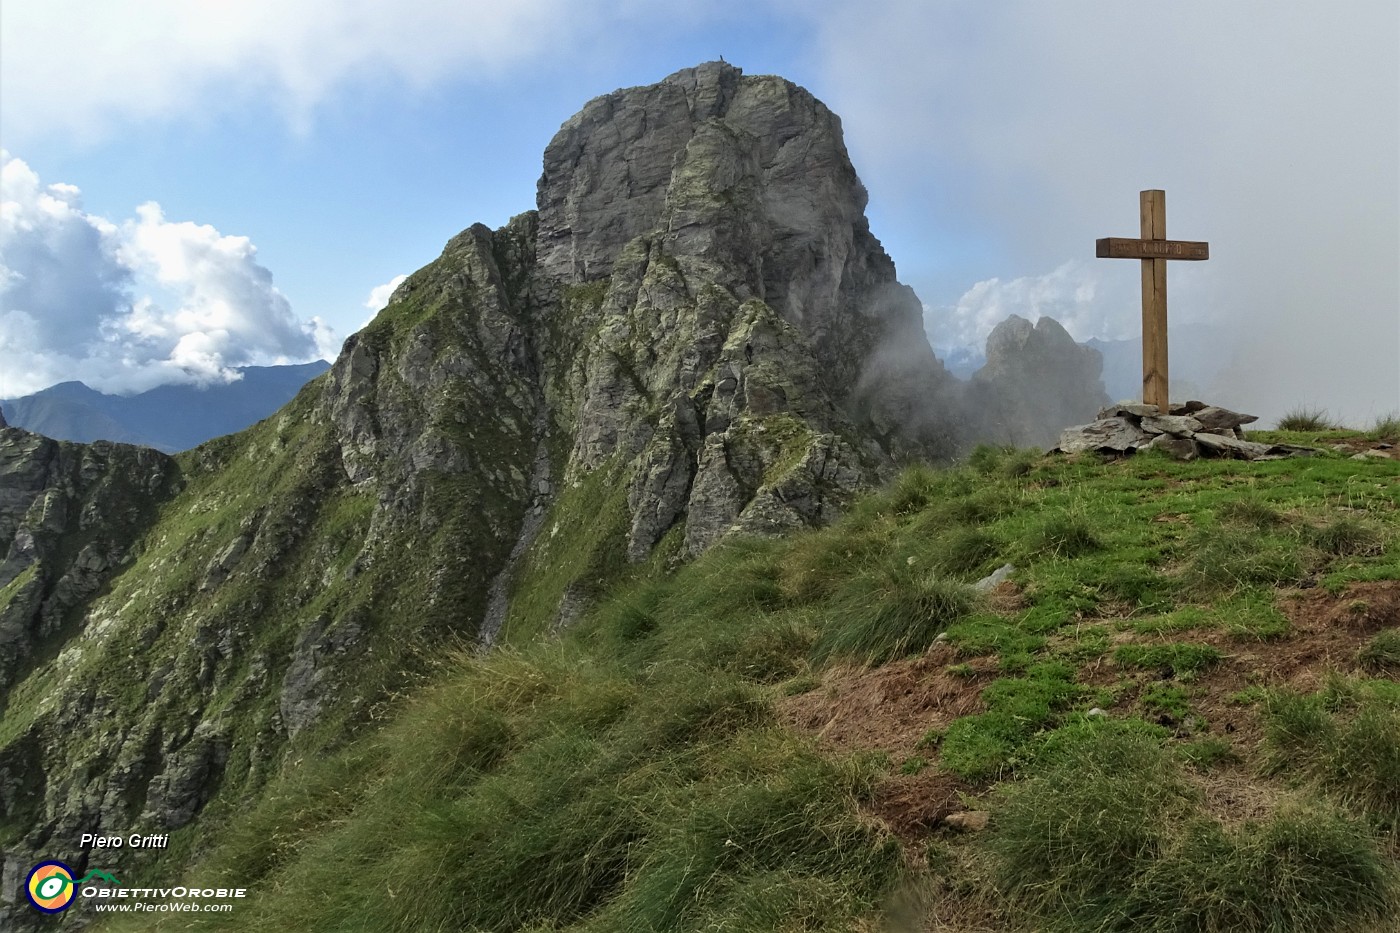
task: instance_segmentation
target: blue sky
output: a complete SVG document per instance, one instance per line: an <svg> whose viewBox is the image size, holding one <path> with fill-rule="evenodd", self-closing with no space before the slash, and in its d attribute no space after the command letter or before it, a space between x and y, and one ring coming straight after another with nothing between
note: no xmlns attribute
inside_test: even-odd
<svg viewBox="0 0 1400 933"><path fill-rule="evenodd" d="M1080 339L1136 333L1137 264L1092 260L1094 237L1136 235L1138 189L1167 189L1169 237L1211 240L1212 261L1171 267L1172 321L1216 325L1236 362L1219 380L1220 401L1271 415L1303 403L1362 418L1400 407L1400 14L1391 0L1357 0L1336 6L1187 0L1157 7L1100 0L990 3L886 0L865 4L784 0L674 4L540 0L501 3L389 0L290 3L271 0L8 0L0 9L0 144L6 151L0 248L0 397L74 377L113 391L225 377L230 366L329 354L373 313L365 304L373 289L432 260L450 236L477 220L493 226L532 206L542 150L556 129L589 98L722 55L750 73L779 73L810 89L842 116L853 161L871 194L871 226L922 299L935 346L976 345L1005 314L1054 314Z"/></svg>

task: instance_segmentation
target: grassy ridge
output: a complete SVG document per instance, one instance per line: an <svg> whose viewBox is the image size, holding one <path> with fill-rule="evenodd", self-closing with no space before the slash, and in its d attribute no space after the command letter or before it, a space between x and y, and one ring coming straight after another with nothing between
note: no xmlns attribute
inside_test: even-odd
<svg viewBox="0 0 1400 933"><path fill-rule="evenodd" d="M1358 582L1400 580L1400 465L1332 456L1264 463L1057 459L985 449L959 470L910 469L888 490L859 502L840 525L783 541L735 541L672 573L660 568L614 592L561 638L525 641L483 657L447 651L429 687L401 704L387 726L322 760L295 762L220 836L190 880L248 887L256 896L231 915L182 915L156 928L356 930L867 930L897 886L928 884L993 912L988 928L1306 931L1372 928L1396 911L1395 687L1384 680L1342 679L1322 693L1257 690L1238 699L1268 726L1263 745L1234 742L1205 723L1209 678L1251 651L1292 637L1278 591L1342 592ZM979 708L919 744L933 773L955 779L993 813L989 834L955 838L927 833L928 851L900 842L869 812L883 782L905 768L887 752L837 753L780 725L785 696L836 689L823 680L833 666L879 664L926 651L940 637L968 674ZM1199 786L1219 769L1237 769L1282 801L1259 821L1224 821ZM1005 561L1015 563L1017 600L1004 604L975 595L967 585ZM1356 662L1383 672L1393 640L1377 634Z"/></svg>

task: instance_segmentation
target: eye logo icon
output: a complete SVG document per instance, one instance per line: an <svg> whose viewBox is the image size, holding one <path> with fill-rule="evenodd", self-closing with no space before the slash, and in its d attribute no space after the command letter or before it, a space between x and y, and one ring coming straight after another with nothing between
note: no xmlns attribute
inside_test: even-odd
<svg viewBox="0 0 1400 933"><path fill-rule="evenodd" d="M26 884L26 894L31 904L38 910L45 913L54 914L62 912L70 906L75 896L75 884L72 870L67 864L57 861L46 861L38 864L30 871Z"/></svg>

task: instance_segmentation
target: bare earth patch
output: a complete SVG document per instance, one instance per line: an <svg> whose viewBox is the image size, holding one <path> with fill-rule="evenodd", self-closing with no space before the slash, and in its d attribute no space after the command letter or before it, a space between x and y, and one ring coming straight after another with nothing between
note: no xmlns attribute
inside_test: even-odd
<svg viewBox="0 0 1400 933"><path fill-rule="evenodd" d="M910 844L927 837L929 832L939 827L950 814L965 810L960 794L967 789L957 778L932 767L916 775L895 775L883 782L876 790L876 798L871 808L875 815L881 818L903 843Z"/></svg>
<svg viewBox="0 0 1400 933"><path fill-rule="evenodd" d="M980 658L969 661L970 674L952 674L946 669L957 660L953 647L938 644L925 655L874 668L840 667L828 670L819 686L807 693L783 699L778 705L781 718L800 731L815 735L822 744L838 752L884 751L896 766L915 753L915 747L931 728L944 729L957 718L981 711L980 690L996 676L996 658Z"/></svg>
<svg viewBox="0 0 1400 933"><path fill-rule="evenodd" d="M1333 443L1332 448L1341 452L1350 452L1351 454L1375 452L1372 456L1381 455L1396 460L1400 460L1400 445L1395 445L1380 441L1370 440L1363 437L1341 439Z"/></svg>

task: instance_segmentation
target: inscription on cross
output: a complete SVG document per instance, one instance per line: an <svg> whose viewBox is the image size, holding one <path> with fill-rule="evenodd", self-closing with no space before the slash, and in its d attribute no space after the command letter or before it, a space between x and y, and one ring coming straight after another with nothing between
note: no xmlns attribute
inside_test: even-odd
<svg viewBox="0 0 1400 933"><path fill-rule="evenodd" d="M1157 407L1163 414L1169 410L1166 267L1168 260L1207 260L1209 256L1208 242L1167 240L1165 232L1165 193L1162 189L1140 191L1141 239L1101 238L1096 241L1096 257L1101 258L1134 258L1142 260L1143 402Z"/></svg>

